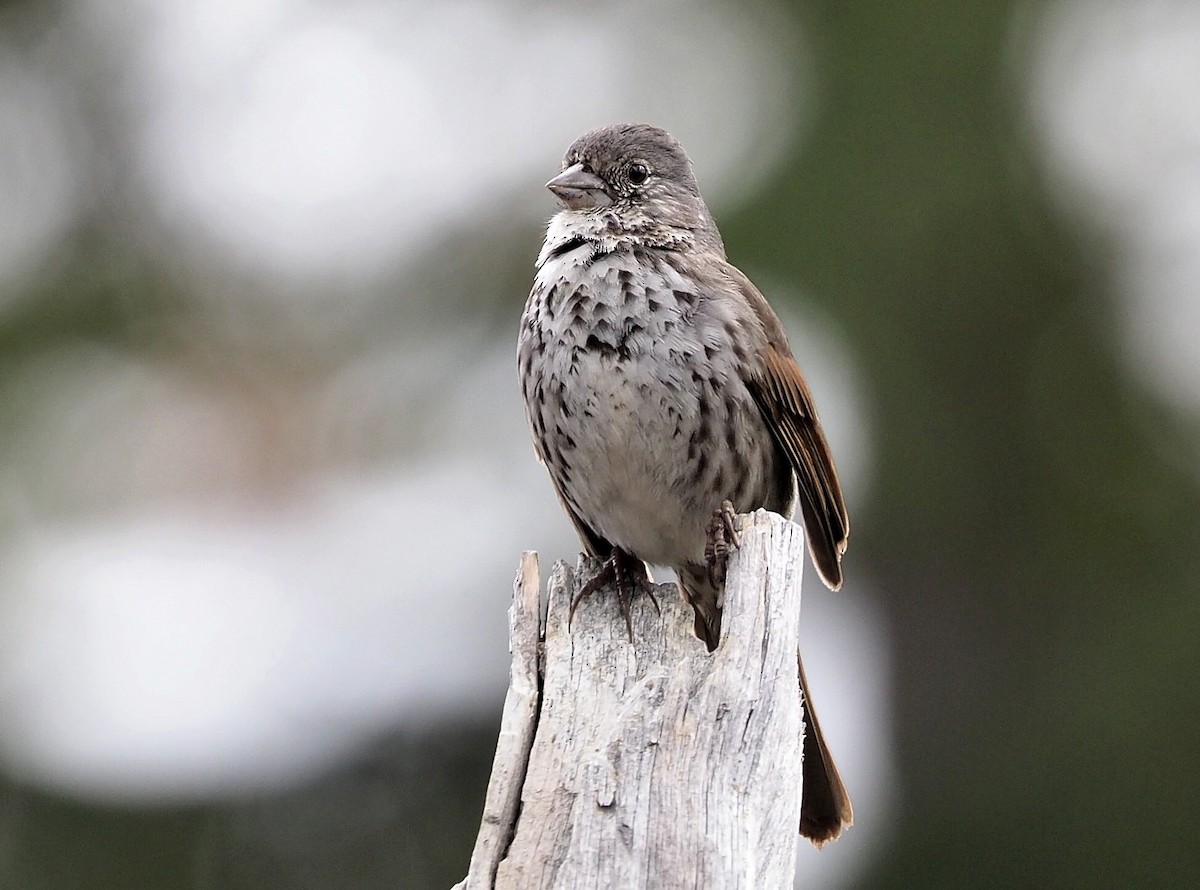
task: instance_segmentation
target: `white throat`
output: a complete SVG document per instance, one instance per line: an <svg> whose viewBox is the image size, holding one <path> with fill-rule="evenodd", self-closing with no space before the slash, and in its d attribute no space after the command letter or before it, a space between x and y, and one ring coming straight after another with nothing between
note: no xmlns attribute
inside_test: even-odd
<svg viewBox="0 0 1200 890"><path fill-rule="evenodd" d="M645 215L639 212L632 221L632 226L621 224L612 210L605 208L600 210L582 211L566 209L560 210L549 222L545 239L535 265L540 268L551 258L559 255L563 248L576 242L581 242L576 249L589 251L588 257L610 252L626 246L647 246L671 249L684 249L693 245L696 239L690 230L684 229L655 227Z"/></svg>

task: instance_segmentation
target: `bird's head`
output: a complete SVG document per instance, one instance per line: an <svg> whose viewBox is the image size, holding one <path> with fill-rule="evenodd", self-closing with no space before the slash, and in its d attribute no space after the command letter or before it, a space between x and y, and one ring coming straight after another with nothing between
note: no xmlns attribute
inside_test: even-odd
<svg viewBox="0 0 1200 890"><path fill-rule="evenodd" d="M715 225L699 191L690 160L678 141L663 129L646 124L619 124L592 130L577 139L566 152L562 164L562 171L546 184L567 210L578 211L607 211L632 230L649 224L716 233Z"/></svg>

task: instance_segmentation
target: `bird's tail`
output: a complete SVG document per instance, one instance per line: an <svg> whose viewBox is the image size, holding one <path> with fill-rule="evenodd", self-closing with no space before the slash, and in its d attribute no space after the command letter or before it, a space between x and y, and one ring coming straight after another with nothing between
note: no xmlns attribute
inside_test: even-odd
<svg viewBox="0 0 1200 890"><path fill-rule="evenodd" d="M843 829L853 824L853 812L849 795L826 743L810 695L799 650L797 656L800 685L803 703L804 736L802 750L802 795L800 833L818 847L840 835Z"/></svg>

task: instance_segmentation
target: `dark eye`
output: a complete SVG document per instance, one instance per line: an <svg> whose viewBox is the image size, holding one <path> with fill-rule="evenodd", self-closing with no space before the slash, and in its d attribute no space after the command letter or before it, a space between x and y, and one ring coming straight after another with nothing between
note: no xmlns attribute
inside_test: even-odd
<svg viewBox="0 0 1200 890"><path fill-rule="evenodd" d="M634 163L629 166L627 173L628 178L631 184L637 186L645 183L650 175L650 171L646 165L641 163Z"/></svg>

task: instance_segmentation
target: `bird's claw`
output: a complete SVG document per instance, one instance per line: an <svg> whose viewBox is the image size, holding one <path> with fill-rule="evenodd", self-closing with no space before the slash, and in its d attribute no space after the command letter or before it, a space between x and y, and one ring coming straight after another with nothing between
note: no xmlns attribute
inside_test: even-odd
<svg viewBox="0 0 1200 890"><path fill-rule="evenodd" d="M714 512L708 526L705 553L705 558L710 580L716 587L723 585L725 578L730 550L740 548L740 539L736 527L736 512L730 500L726 499Z"/></svg>
<svg viewBox="0 0 1200 890"><path fill-rule="evenodd" d="M582 585L572 600L568 617L569 627L580 601L611 583L615 586L620 611L625 620L630 641L633 642L632 616L631 610L633 594L639 586L647 592L657 611L661 616L661 608L655 595L649 574L644 562L626 551L615 547L595 576Z"/></svg>

